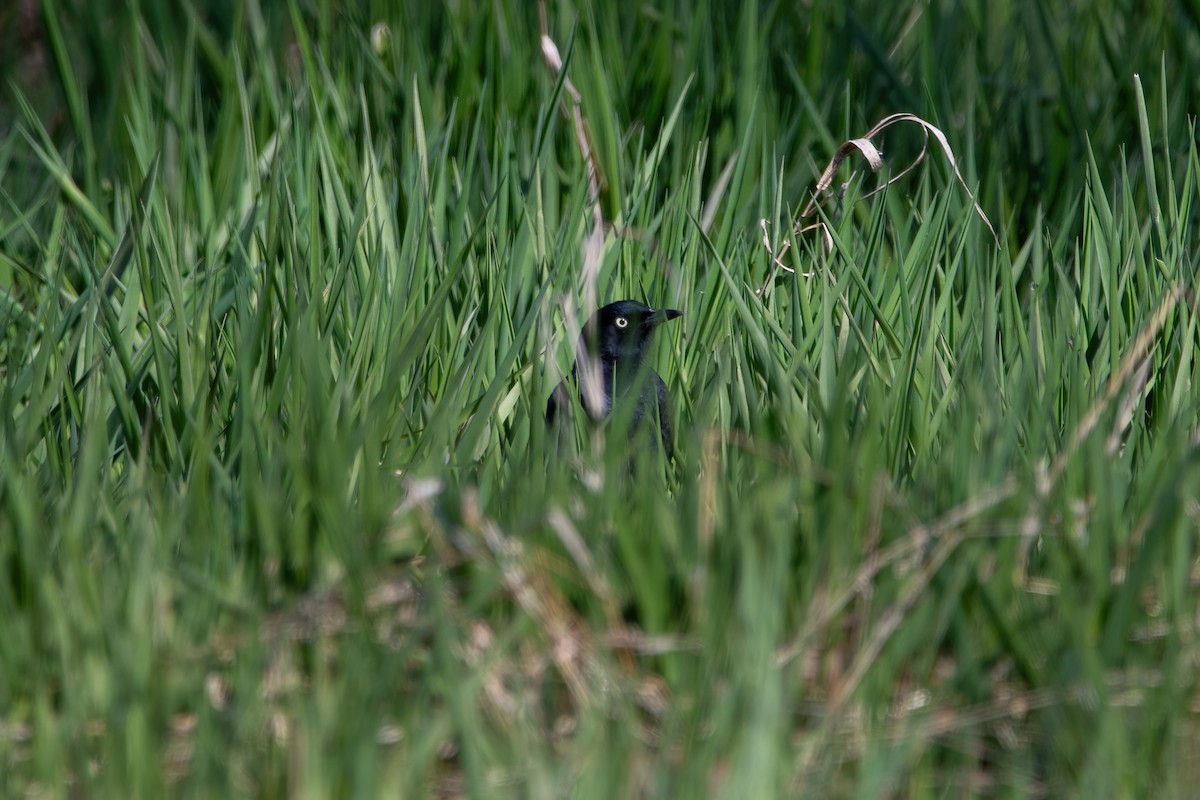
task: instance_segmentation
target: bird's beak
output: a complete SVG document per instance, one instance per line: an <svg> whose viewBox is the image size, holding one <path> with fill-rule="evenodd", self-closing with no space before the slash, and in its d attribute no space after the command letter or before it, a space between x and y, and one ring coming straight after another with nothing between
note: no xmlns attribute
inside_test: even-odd
<svg viewBox="0 0 1200 800"><path fill-rule="evenodd" d="M654 328L668 321L682 316L682 312L674 309L657 309L647 316L644 323L645 327Z"/></svg>

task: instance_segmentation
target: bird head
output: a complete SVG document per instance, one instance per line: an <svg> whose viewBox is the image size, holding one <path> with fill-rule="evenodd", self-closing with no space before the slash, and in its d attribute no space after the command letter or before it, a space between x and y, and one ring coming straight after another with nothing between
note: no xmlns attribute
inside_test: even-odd
<svg viewBox="0 0 1200 800"><path fill-rule="evenodd" d="M673 309L654 309L634 300L623 300L606 305L595 312L585 325L581 333L580 342L583 351L605 362L625 361L636 365L641 361L654 330L663 323L681 316L681 312Z"/></svg>

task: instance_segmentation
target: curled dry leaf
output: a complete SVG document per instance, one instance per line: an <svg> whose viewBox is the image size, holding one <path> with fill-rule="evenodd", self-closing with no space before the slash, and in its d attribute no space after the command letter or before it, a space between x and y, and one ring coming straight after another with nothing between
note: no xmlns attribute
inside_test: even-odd
<svg viewBox="0 0 1200 800"><path fill-rule="evenodd" d="M809 216L816 208L822 194L827 191L840 165L855 151L861 153L873 171L877 171L883 167L881 152L871 141L893 125L906 122L917 124L922 129L923 143L920 151L911 163L881 186L867 195L873 194L894 183L914 169L924 158L927 151L928 138L931 134L938 142L959 183L970 198L977 214L988 228L996 244L1000 247L1000 241L992 224L967 185L959 169L952 149L945 134L935 125L911 113L903 112L886 116L861 137L849 140L840 146L816 183L813 195L801 216Z"/></svg>
<svg viewBox="0 0 1200 800"><path fill-rule="evenodd" d="M928 150L928 143L930 134L937 140L959 183L970 198L976 213L987 227L998 247L1001 243L992 224L967 185L959 169L952 149L944 133L936 126L913 114L897 113L888 116L878 122L863 136L847 140L837 149L814 186L811 198L800 215L801 220L812 215L832 185L835 175L846 159L856 152L862 156L872 171L879 171L884 165L882 150L872 141L888 128L898 123L909 122L920 126L923 136L921 148L912 161L882 184L864 195L864 199L876 194L907 175L923 161ZM790 239L784 239L777 252L772 246L767 230L769 221L763 218L759 223L763 231L763 243L773 263L762 286L755 292L760 298L779 270L794 273L794 269L784 264L782 258L792 244ZM793 237L817 230L821 232L823 245L827 253L833 251L833 238L824 222L806 223L798 222L791 233ZM813 273L804 273L805 278Z"/></svg>

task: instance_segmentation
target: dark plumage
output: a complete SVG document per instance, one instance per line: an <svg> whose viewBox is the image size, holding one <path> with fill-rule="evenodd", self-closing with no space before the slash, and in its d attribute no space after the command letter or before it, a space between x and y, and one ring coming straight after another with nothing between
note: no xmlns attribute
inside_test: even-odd
<svg viewBox="0 0 1200 800"><path fill-rule="evenodd" d="M577 348L576 363L570 376L556 387L549 398L546 411L547 423L551 426L566 419L572 405L572 396L577 390L581 405L593 420L602 420L612 412L616 403L632 402L630 428L635 431L647 416L658 419L661 442L668 457L673 454L673 434L669 415L666 386L660 376L647 366L643 373L643 363L655 329L663 323L681 316L681 312L673 309L653 309L637 301L623 300L602 307L588 321L582 330Z"/></svg>

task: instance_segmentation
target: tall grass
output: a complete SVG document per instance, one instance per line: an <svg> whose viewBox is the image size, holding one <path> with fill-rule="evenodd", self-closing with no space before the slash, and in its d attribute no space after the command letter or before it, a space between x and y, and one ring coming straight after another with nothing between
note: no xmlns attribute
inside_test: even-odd
<svg viewBox="0 0 1200 800"><path fill-rule="evenodd" d="M37 33L0 48L13 80L0 111L0 565L0 793L17 796L862 796L1188 796L1196 777L1197 399L1196 217L1195 28L1173 3L1131 16L1118 4L929 3L879 12L857 4L550 4L546 21L565 68L546 70L536 7L252 2L167 7L46 0L21 19ZM678 435L675 461L630 463L621 430L580 428L566 453L547 440L542 414L592 294L684 308L653 354L670 388ZM911 110L945 129L967 181L1001 234L997 245L938 153L873 197L884 177L856 174L819 211L834 246L793 231L815 178L838 144L892 111ZM602 182L596 199L569 113L575 91ZM893 173L920 147L913 135L889 131L882 147Z"/></svg>

